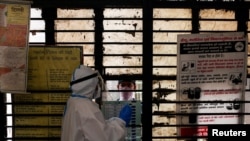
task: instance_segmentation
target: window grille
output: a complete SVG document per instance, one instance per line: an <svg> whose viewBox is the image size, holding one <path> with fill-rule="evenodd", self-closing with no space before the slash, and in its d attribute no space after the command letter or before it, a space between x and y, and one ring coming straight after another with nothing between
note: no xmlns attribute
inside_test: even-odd
<svg viewBox="0 0 250 141"><path fill-rule="evenodd" d="M137 80L137 90L138 98L142 103L142 140L146 140L150 138L154 141L163 141L185 140L177 135L177 129L180 125L176 125L176 117L180 114L175 111L176 105L182 103L176 100L177 50L177 34L205 33L227 32L242 31L249 34L249 11L250 3L241 1L205 1L199 0L191 2L187 1L154 0L150 2L134 1L127 0L120 3L112 0L107 1L97 4L97 1L81 2L72 1L72 3L57 1L57 5L53 2L44 2L35 0L32 5L30 25L30 40L29 42L31 46L40 45L81 46L83 50L83 64L99 70L109 87L109 91L113 96L117 96L116 84L118 80L122 78L121 74L128 74ZM66 101L70 93L69 90L54 92L29 91L32 95L21 96L18 94L3 94L0 99L4 102L0 105L5 113L1 112L1 122L4 124L1 136L2 140L16 140L20 141L25 140L60 140L60 132L61 114ZM34 106L43 109L53 106L57 112L50 114L33 113L25 114L15 114L15 108L19 106L28 111ZM33 101L45 96L56 98L56 100L47 102ZM24 135L23 130L29 131L35 134ZM18 129L23 136L18 136L14 133ZM158 89L164 89L165 94L160 95ZM16 97L23 98L21 101L16 101ZM190 138L194 140L198 140L198 138ZM249 72L249 61L248 63L248 73ZM27 121L27 125L23 124Z"/></svg>

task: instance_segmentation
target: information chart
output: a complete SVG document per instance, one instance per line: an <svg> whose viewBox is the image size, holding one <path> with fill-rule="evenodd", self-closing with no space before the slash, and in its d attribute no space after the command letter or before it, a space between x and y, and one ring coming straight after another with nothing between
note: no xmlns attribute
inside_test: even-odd
<svg viewBox="0 0 250 141"><path fill-rule="evenodd" d="M57 46L53 47L49 46L41 46L39 47L30 47L29 51L28 82L28 90L69 90L69 83L71 80L71 76L75 68L79 66L82 62L82 47L62 46Z"/></svg>
<svg viewBox="0 0 250 141"><path fill-rule="evenodd" d="M240 101L244 100L247 64L247 39L244 33L240 32L231 32L229 33L199 34L183 35L178 35L178 61L177 88L178 92L177 96L177 100L184 102L177 105L177 112L187 114L182 116L178 116L178 123L182 125L199 125L222 124L237 124L242 123L242 117L237 114L242 112L244 108ZM179 134L183 136L207 136L207 126L198 126L195 128L190 127L180 127Z"/></svg>
<svg viewBox="0 0 250 141"><path fill-rule="evenodd" d="M29 94L15 94L12 96L13 100L13 103L18 103L13 106L13 112L15 115L15 117L13 117L13 126L15 126L14 130L13 131L13 135L16 137L24 137L28 138L37 137L44 137L42 138L51 137L60 137L61 129L62 116L64 111L65 105L65 104L71 93L33 93Z"/></svg>

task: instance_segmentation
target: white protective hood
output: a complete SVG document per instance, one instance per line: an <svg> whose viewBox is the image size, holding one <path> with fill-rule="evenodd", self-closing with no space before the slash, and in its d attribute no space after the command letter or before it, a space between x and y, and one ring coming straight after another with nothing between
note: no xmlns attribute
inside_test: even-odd
<svg viewBox="0 0 250 141"><path fill-rule="evenodd" d="M65 112L63 116L62 122L61 141L125 141L126 131L125 122L121 119L117 117L113 117L107 120L104 117L102 112L99 108L98 104L88 99L96 98L100 97L101 87L104 84L102 79L98 72L91 69L91 68L81 65L73 72L72 76L72 80L70 84L71 85L72 93L71 97L67 100L67 104L65 107Z"/></svg>
<svg viewBox="0 0 250 141"><path fill-rule="evenodd" d="M96 71L95 71L89 67L81 65L77 68L76 68L72 75L71 82L71 86L72 94L74 95L78 95L89 98L90 99L95 99L100 97L101 90L101 86L99 85L99 81L98 77L100 77L99 73Z"/></svg>

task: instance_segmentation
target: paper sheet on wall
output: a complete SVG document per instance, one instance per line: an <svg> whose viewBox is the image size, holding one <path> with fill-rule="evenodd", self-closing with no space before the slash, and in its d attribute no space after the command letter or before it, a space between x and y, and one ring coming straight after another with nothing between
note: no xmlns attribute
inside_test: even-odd
<svg viewBox="0 0 250 141"><path fill-rule="evenodd" d="M28 43L29 23L30 15L29 17L30 9L30 4L21 4L20 2L16 4L0 3L0 61L0 92L5 92L26 93L27 81L27 61Z"/></svg>
<svg viewBox="0 0 250 141"><path fill-rule="evenodd" d="M71 78L71 76L75 68L82 64L82 47L78 46L79 47L73 46L33 46L35 47L30 47L29 51L28 82L27 89L30 90L46 91L50 90L70 90L70 85L69 85Z"/></svg>

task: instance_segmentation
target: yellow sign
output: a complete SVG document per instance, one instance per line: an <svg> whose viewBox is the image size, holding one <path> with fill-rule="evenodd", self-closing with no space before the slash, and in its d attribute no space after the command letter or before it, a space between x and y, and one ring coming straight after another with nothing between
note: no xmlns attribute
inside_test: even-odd
<svg viewBox="0 0 250 141"><path fill-rule="evenodd" d="M14 125L17 126L61 126L62 116L55 116L51 117L47 116L18 116L14 118Z"/></svg>
<svg viewBox="0 0 250 141"><path fill-rule="evenodd" d="M61 129L59 128L47 128L43 127L37 128L38 127L30 128L32 127L28 128L28 127L26 128L15 128L14 131L15 137L38 137L36 138L43 137L60 137Z"/></svg>
<svg viewBox="0 0 250 141"><path fill-rule="evenodd" d="M14 94L13 97L13 101L16 102L37 102L35 103L40 102L51 102L55 103L62 102L66 102L69 97L71 93L33 93L29 94Z"/></svg>
<svg viewBox="0 0 250 141"><path fill-rule="evenodd" d="M64 105L40 105L36 104L32 105L28 104L30 105L15 105L14 109L14 113L17 114L63 114L64 110Z"/></svg>
<svg viewBox="0 0 250 141"><path fill-rule="evenodd" d="M63 47L30 47L29 51L28 62L28 84L27 89L30 90L69 90L69 85L71 78L72 73L75 68L81 64L82 60L82 48L80 47L65 47L61 46Z"/></svg>
<svg viewBox="0 0 250 141"><path fill-rule="evenodd" d="M30 11L28 10L30 10L29 5L12 4L11 3L10 5L9 3L7 12L8 16L7 15L8 19L8 24L21 25L27 25L28 23L29 15Z"/></svg>

